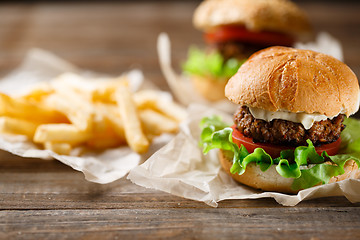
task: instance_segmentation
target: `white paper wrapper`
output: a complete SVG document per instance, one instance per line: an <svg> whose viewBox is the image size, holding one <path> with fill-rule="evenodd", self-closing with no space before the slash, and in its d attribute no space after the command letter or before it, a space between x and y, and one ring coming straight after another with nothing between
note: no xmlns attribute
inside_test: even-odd
<svg viewBox="0 0 360 240"><path fill-rule="evenodd" d="M88 181L105 184L116 180L126 175L129 171L140 163L161 147L172 139L173 135L162 135L161 137L155 138L147 154L140 155L133 152L126 146L113 149L109 149L101 152L88 152L80 157L60 155L48 150L42 150L23 136L3 135L0 135L0 149L4 150L23 157L29 157L47 159L56 159L78 171L82 171ZM71 72L79 74L82 76L104 77L105 75L82 70L44 50L36 49L32 49L27 55L20 67L7 76L0 80L0 92L6 93L10 95L19 95L27 92L35 85L41 82L48 82L59 75L65 72ZM153 88L152 84L144 80L143 73L139 70L133 70L126 74L129 80L130 86L133 91L144 88ZM90 80L82 87L91 88L96 82ZM170 94L162 92L165 97L171 98Z"/></svg>
<svg viewBox="0 0 360 240"><path fill-rule="evenodd" d="M210 106L217 109L231 113L238 107L226 99L216 102L209 102L198 94L194 89L190 80L186 76L178 74L175 72L171 65L171 45L169 37L166 33L161 33L158 38L157 47L160 65L162 71L174 96L178 99L179 102L186 106L192 103L198 103ZM329 34L324 32L318 34L315 42L305 43L295 43L295 48L312 50L330 55L342 61L343 61L343 55L341 43Z"/></svg>
<svg viewBox="0 0 360 240"><path fill-rule="evenodd" d="M200 134L199 123L204 116L218 115L222 116L224 121L231 123L233 118L229 114L200 105L190 105L189 112L190 119L182 125L180 133L171 141L149 158L146 162L130 171L128 178L133 182L141 186L161 190L182 197L204 202L211 206L216 207L219 201L230 199L242 199L273 198L279 203L286 206L293 206L306 199L334 196L344 196L351 202L360 202L360 180L349 179L340 182L323 185L300 191L297 195L290 195L273 192L264 192L253 189L237 183L221 169L216 150L212 150L208 155L204 156L198 144Z"/></svg>

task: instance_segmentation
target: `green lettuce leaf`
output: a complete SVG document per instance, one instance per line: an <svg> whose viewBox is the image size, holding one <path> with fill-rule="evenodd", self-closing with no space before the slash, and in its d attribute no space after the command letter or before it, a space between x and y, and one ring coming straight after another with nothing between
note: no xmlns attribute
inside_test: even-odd
<svg viewBox="0 0 360 240"><path fill-rule="evenodd" d="M236 73L239 68L245 60L243 61L239 61L236 59L232 58L226 61L224 59L220 53L214 51L214 52L207 53L195 47L191 47L189 50L188 57L187 61L182 65L184 72L189 74L196 75L204 77L210 77L214 79L220 79L227 80Z"/></svg>
<svg viewBox="0 0 360 240"><path fill-rule="evenodd" d="M282 177L294 179L292 187L294 190L305 189L320 184L326 184L333 176L337 176L344 173L344 164L348 161L353 159L360 168L360 121L350 118L345 120L346 128L341 135L343 143L341 153L334 156L329 156L325 151L320 155L316 153L315 148L310 140L307 141L308 146L300 146L293 150L283 150L278 158L274 159L261 148L255 149L253 153L249 153L243 145L239 148L232 140L232 135L233 129L229 127L229 124L222 122L221 118L217 116L203 118L200 124L202 130L200 144L203 148L204 153L216 148L225 150L233 154L233 164L230 170L231 173L240 175L244 173L248 164L253 163L259 166L262 171L266 171L271 165L276 165L276 170ZM331 160L331 164L327 163Z"/></svg>
<svg viewBox="0 0 360 240"><path fill-rule="evenodd" d="M233 146L230 146L234 143L232 143L227 139L225 138L229 138L229 133L233 131L229 129L226 129L229 125L223 122L222 122L220 117L216 116L213 116L209 117L204 117L200 123L200 127L202 131L200 138L200 145L203 147L205 155L209 150L217 148L227 150L232 150ZM213 134L216 132L214 136ZM223 130L221 131L218 130Z"/></svg>
<svg viewBox="0 0 360 240"><path fill-rule="evenodd" d="M341 138L342 142L341 145L340 153L359 152L360 150L360 121L356 119L351 118L347 118L343 121L346 126L345 130L341 133Z"/></svg>

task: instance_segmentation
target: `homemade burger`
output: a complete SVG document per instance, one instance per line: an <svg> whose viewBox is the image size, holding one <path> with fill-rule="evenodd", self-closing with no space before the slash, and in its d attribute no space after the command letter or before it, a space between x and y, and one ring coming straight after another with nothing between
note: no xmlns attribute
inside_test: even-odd
<svg viewBox="0 0 360 240"><path fill-rule="evenodd" d="M318 185L350 178L360 178L360 148L359 122L354 119L346 118L357 111L359 107L359 86L357 78L348 66L333 57L308 50L302 50L284 47L270 47L254 54L241 66L239 70L229 81L225 89L225 96L234 103L239 104L239 108L234 116L234 125L230 127L216 117L204 118L201 124L203 129L201 142L206 152L214 148L220 148L220 161L223 167L235 180L252 187L268 191L277 191L289 193L294 193L302 189ZM346 131L345 124L353 130ZM344 136L342 144L340 136Z"/></svg>
<svg viewBox="0 0 360 240"><path fill-rule="evenodd" d="M311 34L311 28L308 20L305 14L293 2L286 0L206 0L201 3L194 13L193 22L196 28L204 32L204 36L205 40L208 45L208 49L202 50L195 48L190 48L188 60L183 67L185 72L189 74L194 86L202 96L209 100L214 101L219 100L224 98L224 88L228 79L235 74L243 62L252 54L257 51L270 46L292 46L296 40L303 40L308 38Z"/></svg>

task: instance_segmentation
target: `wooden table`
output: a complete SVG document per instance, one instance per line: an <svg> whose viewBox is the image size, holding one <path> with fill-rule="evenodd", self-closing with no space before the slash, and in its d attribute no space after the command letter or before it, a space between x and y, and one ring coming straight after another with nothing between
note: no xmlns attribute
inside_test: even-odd
<svg viewBox="0 0 360 240"><path fill-rule="evenodd" d="M251 239L360 239L360 204L352 204L342 197L318 199L304 202L295 207L281 207L273 199L250 200L235 200L221 202L218 208L213 208L201 203L181 198L162 192L139 187L124 179L105 185L87 182L82 174L56 161L46 161L38 159L25 159L0 151L0 239L44 239L84 238L89 239L122 239L165 238L169 237L202 239L203 238L218 239L223 237ZM191 22L192 13L197 3L185 1L164 2L157 3L143 2L75 4L71 3L6 4L0 4L0 74L4 75L19 64L27 50L33 47L39 47L49 50L82 68L113 74L117 74L127 70L134 66L141 67L147 77L164 90L168 89L159 68L155 49L157 35L164 31L169 33L173 43L174 65L179 65L186 55L188 46L192 44L202 45L201 33L193 29ZM360 76L360 5L322 4L309 2L301 5L307 12L316 30L323 30L329 32L343 43L345 60L358 76Z"/></svg>

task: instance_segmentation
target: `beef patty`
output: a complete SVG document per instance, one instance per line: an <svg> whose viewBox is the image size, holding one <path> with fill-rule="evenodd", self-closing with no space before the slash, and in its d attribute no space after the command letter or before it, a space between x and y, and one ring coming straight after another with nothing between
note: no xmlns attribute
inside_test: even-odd
<svg viewBox="0 0 360 240"><path fill-rule="evenodd" d="M340 136L341 131L346 127L343 123L344 115L341 114L331 119L315 122L310 129L306 130L302 124L285 120L275 119L269 122L259 119L254 119L247 106L241 106L234 115L234 121L238 130L247 137L252 137L254 142L269 143L280 145L295 146L302 145L306 145L306 140L310 139L315 146L336 141Z"/></svg>
<svg viewBox="0 0 360 240"><path fill-rule="evenodd" d="M258 51L268 47L272 45L264 45L254 43L250 43L233 41L228 41L226 42L222 42L216 43L213 47L217 49L219 53L223 56L225 60L227 60L231 58L234 58L239 60L243 60L248 58L254 53Z"/></svg>

